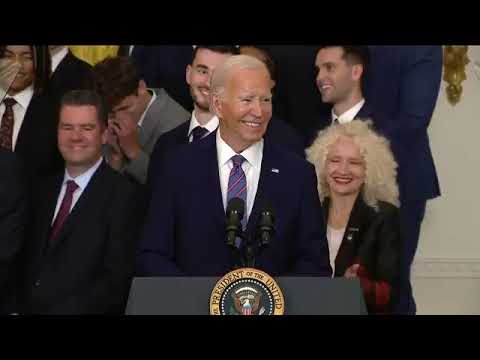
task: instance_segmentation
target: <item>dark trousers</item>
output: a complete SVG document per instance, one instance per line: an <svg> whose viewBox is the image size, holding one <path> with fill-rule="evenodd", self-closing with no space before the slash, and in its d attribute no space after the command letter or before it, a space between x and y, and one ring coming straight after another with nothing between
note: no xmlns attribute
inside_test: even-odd
<svg viewBox="0 0 480 360"><path fill-rule="evenodd" d="M410 201L402 200L400 210L400 218L402 245L402 254L400 263L401 269L400 278L400 282L398 298L394 307L394 313L399 314L412 315L416 314L416 304L413 295L410 277L411 266L417 249L422 221L424 217L426 205L426 200L420 200Z"/></svg>

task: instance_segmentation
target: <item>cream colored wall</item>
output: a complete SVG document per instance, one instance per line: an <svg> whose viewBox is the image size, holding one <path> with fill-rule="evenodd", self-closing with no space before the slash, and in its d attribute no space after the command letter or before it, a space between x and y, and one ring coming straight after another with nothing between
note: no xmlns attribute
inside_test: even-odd
<svg viewBox="0 0 480 360"><path fill-rule="evenodd" d="M443 80L441 90L429 130L431 145L443 196L428 203L419 245L412 274L415 295L418 307L418 314L480 314L480 77L480 73L476 72L475 61L480 62L480 46L470 46L468 54L471 61L466 67L467 79L463 84L463 93L461 101L453 107L448 101L445 92L445 84Z"/></svg>

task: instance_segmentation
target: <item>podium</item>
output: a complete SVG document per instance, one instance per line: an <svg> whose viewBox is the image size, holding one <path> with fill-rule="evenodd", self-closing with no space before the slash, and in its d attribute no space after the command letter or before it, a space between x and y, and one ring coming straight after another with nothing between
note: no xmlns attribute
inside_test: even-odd
<svg viewBox="0 0 480 360"><path fill-rule="evenodd" d="M209 315L209 302L212 290L219 278L211 277L138 277L133 279L126 309L126 315ZM276 277L276 281L282 290L285 301L285 315L366 315L367 312L359 281L351 279L339 278L309 277Z"/></svg>

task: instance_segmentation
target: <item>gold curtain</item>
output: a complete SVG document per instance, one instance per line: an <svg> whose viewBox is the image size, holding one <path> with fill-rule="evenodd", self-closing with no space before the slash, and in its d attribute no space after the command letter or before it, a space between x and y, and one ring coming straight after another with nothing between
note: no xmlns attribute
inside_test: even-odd
<svg viewBox="0 0 480 360"><path fill-rule="evenodd" d="M85 61L93 66L107 57L112 56L112 57L117 55L119 47L119 45L73 45L68 47L75 56Z"/></svg>

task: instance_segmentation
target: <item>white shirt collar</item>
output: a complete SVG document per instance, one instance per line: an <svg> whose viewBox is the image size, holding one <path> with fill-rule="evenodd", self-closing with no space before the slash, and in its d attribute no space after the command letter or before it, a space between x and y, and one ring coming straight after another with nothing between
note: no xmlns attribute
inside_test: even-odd
<svg viewBox="0 0 480 360"><path fill-rule="evenodd" d="M355 119L356 116L365 103L365 99L362 98L362 100L339 116L336 115L333 107L331 111L332 124L335 119L338 119L338 122L342 124L350 122Z"/></svg>
<svg viewBox="0 0 480 360"><path fill-rule="evenodd" d="M217 116L216 115L212 117L208 123L203 126L199 123L195 116L195 112L192 112L192 116L191 118L190 125L188 133L188 137L190 137L192 130L196 127L201 126L205 128L211 133L216 130L219 124L219 120Z"/></svg>
<svg viewBox="0 0 480 360"><path fill-rule="evenodd" d="M239 154L243 156L250 165L260 170L261 165L264 143L263 138L261 140L253 144ZM220 129L218 129L216 136L217 152L217 156L220 166L223 166L227 164L233 156L237 155L237 153L221 138Z"/></svg>
<svg viewBox="0 0 480 360"><path fill-rule="evenodd" d="M25 110L26 110L33 96L34 90L33 85L30 85L30 86L26 88L18 93L16 95L12 96L7 95L6 98L14 98L21 107Z"/></svg>
<svg viewBox="0 0 480 360"><path fill-rule="evenodd" d="M65 58L68 53L68 48L69 47L65 46L63 48L52 56L51 57L51 68L52 74L54 73L61 61Z"/></svg>
<svg viewBox="0 0 480 360"><path fill-rule="evenodd" d="M65 169L65 171L63 183L64 184L69 180L73 180L79 187L82 191L86 188L91 178L102 162L103 158L101 157L95 164L83 173L80 175L74 178L68 173L67 169Z"/></svg>
<svg viewBox="0 0 480 360"><path fill-rule="evenodd" d="M152 95L152 96L147 106L140 119L138 123L138 126L141 127L143 123L145 117L151 106L157 97L157 95L153 89L147 88L147 91L150 91Z"/></svg>

